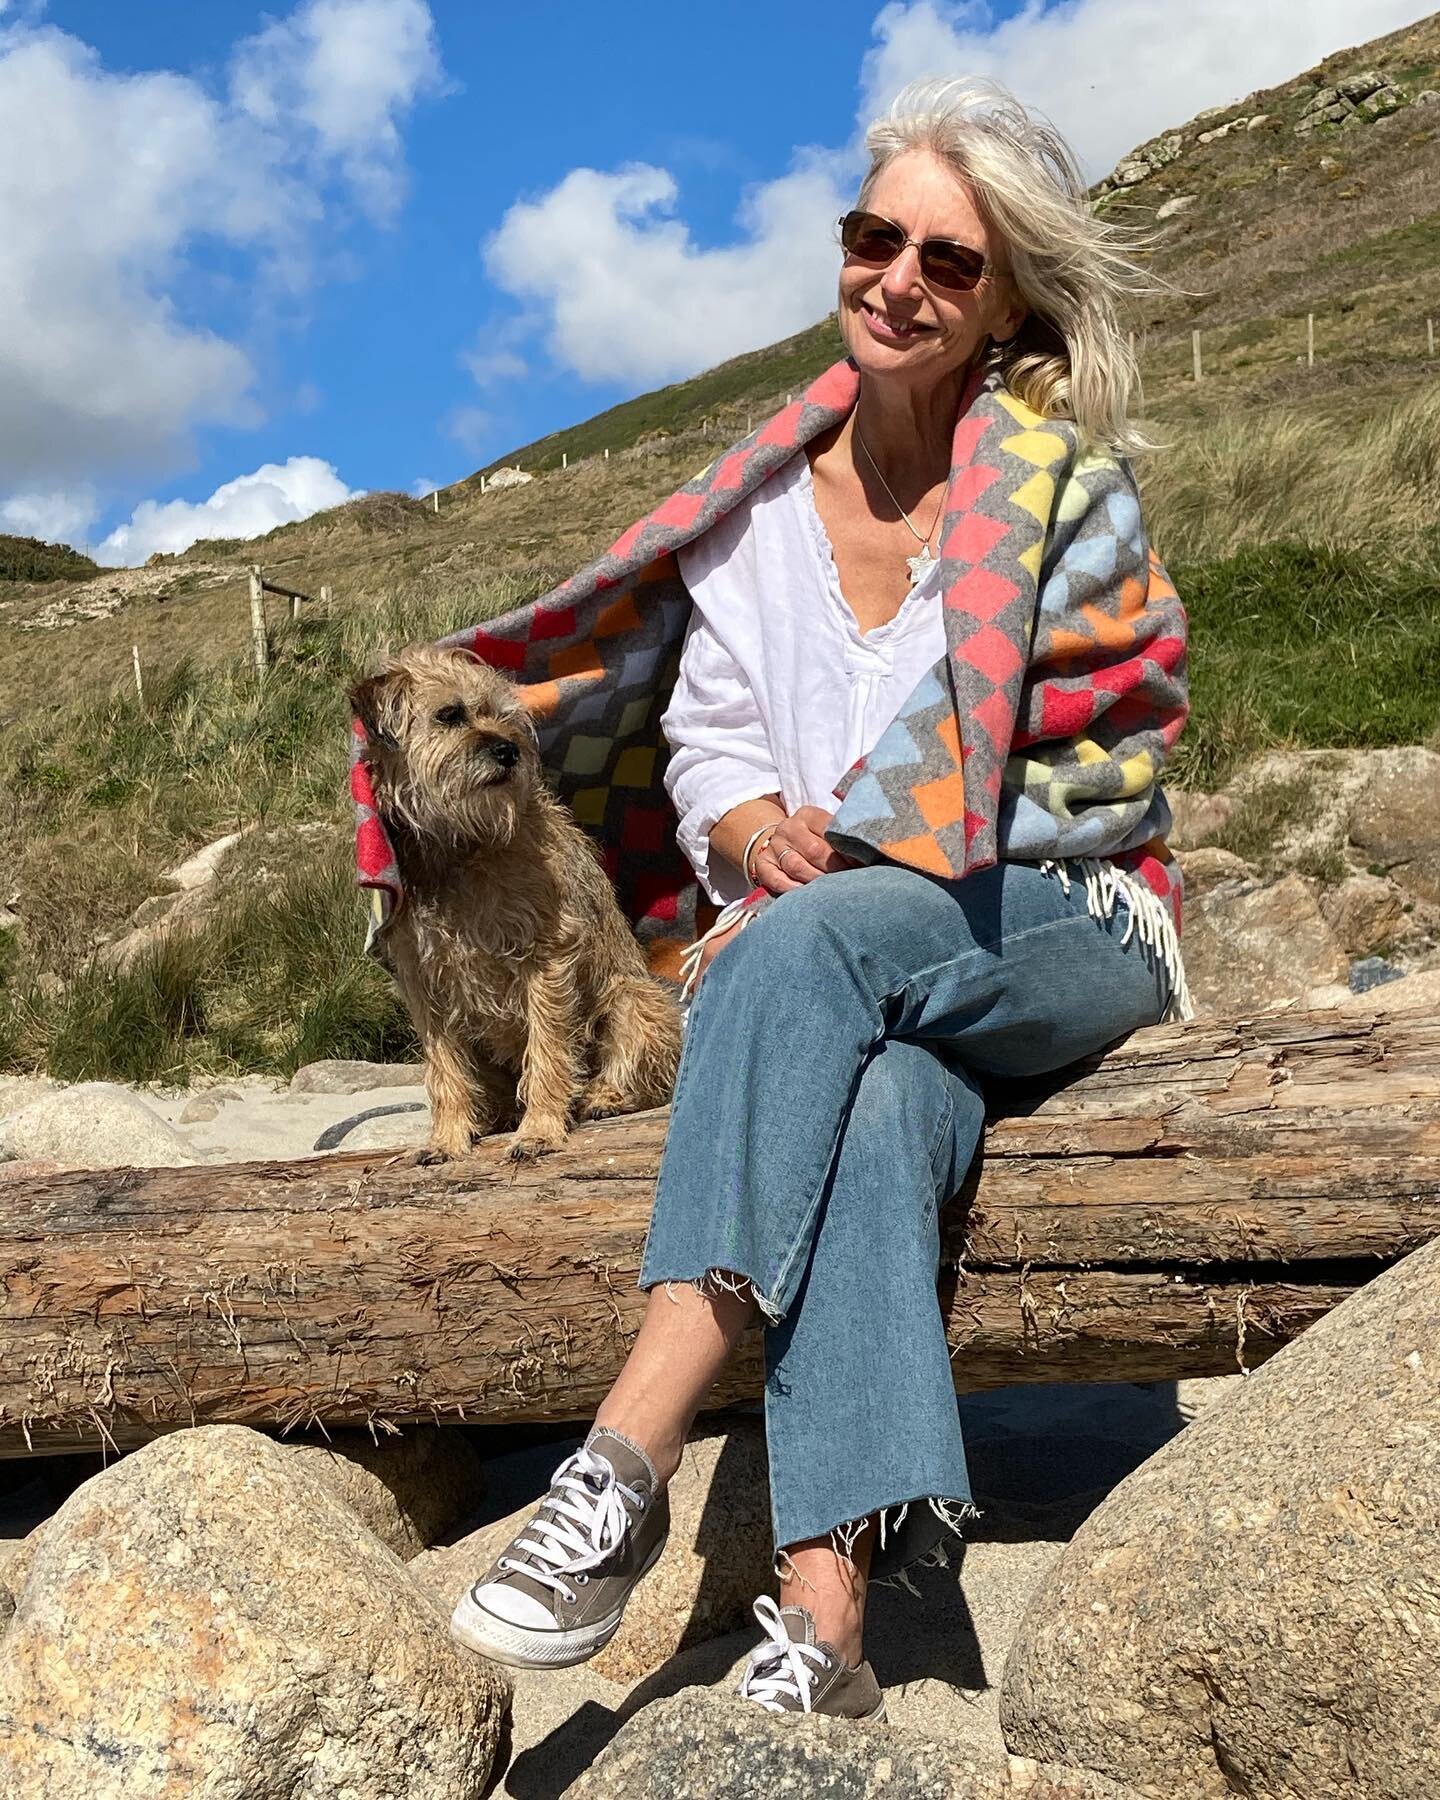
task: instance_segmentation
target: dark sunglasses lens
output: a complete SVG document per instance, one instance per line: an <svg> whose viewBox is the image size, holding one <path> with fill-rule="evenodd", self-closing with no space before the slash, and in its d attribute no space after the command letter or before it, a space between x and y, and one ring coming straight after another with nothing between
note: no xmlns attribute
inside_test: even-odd
<svg viewBox="0 0 1440 1800"><path fill-rule="evenodd" d="M899 253L905 239L898 228L875 215L862 212L851 212L842 220L841 241L844 251L860 261L880 265L892 261Z"/></svg>
<svg viewBox="0 0 1440 1800"><path fill-rule="evenodd" d="M983 275L985 263L982 255L961 245L953 245L929 239L921 248L920 261L922 275L936 286L962 291L975 288Z"/></svg>

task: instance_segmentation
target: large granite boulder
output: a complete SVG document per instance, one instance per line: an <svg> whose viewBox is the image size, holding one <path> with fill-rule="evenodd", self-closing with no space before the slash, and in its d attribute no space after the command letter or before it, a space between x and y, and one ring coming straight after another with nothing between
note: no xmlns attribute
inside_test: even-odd
<svg viewBox="0 0 1440 1800"><path fill-rule="evenodd" d="M1000 1719L1011 1751L1090 1767L1162 1800L1230 1800L1238 1794L1281 1800L1429 1800L1440 1791L1440 1239L1370 1283L1279 1354L1128 1478L1086 1521L1032 1599L1005 1668Z"/></svg>
<svg viewBox="0 0 1440 1800"><path fill-rule="evenodd" d="M777 1716L730 1693L693 1688L643 1708L621 1730L583 1776L563 1791L569 1800L751 1800L760 1795L794 1795L809 1800L1101 1800L1135 1800L1132 1790L1101 1777L1017 1758L993 1762L915 1732L824 1717Z"/></svg>
<svg viewBox="0 0 1440 1800"><path fill-rule="evenodd" d="M241 1427L209 1427L170 1435L125 1458L75 1491L45 1528L27 1562L13 1621L0 1642L0 1800L336 1800L478 1800L486 1788L509 1693L497 1670L451 1644L444 1621L395 1556L283 1446Z"/></svg>
<svg viewBox="0 0 1440 1800"><path fill-rule="evenodd" d="M693 1438L669 1487L672 1528L664 1556L634 1592L617 1635L589 1667L616 1682L632 1682L657 1669L679 1651L748 1624L756 1595L775 1592L767 1468L763 1430L758 1422L745 1421L723 1433ZM534 1514L535 1501L446 1548L428 1552L410 1565L411 1571L447 1612Z"/></svg>
<svg viewBox="0 0 1440 1800"><path fill-rule="evenodd" d="M53 1163L61 1168L184 1167L196 1161L188 1143L171 1125L133 1092L114 1083L87 1082L40 1095L0 1122L0 1158Z"/></svg>
<svg viewBox="0 0 1440 1800"><path fill-rule="evenodd" d="M1370 777L1352 802L1348 823L1348 837L1373 870L1382 870L1408 892L1425 903L1440 904L1440 754L1420 747L1399 747L1375 756Z"/></svg>
<svg viewBox="0 0 1440 1800"><path fill-rule="evenodd" d="M1198 1015L1235 1018L1289 1004L1305 1004L1312 989L1346 982L1349 962L1307 883L1298 874L1288 873L1270 883L1226 880L1195 897L1185 908L1182 946L1188 980Z"/></svg>
<svg viewBox="0 0 1440 1800"><path fill-rule="evenodd" d="M333 1431L326 1442L286 1442L289 1457L320 1480L394 1553L407 1562L438 1540L447 1528L477 1507L483 1488L481 1458L459 1427L420 1426L375 1440L362 1431Z"/></svg>

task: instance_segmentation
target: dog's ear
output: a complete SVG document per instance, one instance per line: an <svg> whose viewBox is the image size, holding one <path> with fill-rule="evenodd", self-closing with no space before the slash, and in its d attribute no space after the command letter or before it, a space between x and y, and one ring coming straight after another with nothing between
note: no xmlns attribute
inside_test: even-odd
<svg viewBox="0 0 1440 1800"><path fill-rule="evenodd" d="M365 729L367 738L392 750L399 750L400 744L393 728L396 704L409 682L405 670L389 668L361 679L350 691L348 696L351 707Z"/></svg>

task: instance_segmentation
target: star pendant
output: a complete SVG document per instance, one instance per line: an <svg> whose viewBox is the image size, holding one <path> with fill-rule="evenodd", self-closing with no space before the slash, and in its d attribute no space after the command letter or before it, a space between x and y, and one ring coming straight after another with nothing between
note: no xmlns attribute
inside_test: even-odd
<svg viewBox="0 0 1440 1800"><path fill-rule="evenodd" d="M912 587L917 584L934 564L936 559L932 556L928 543L924 543L917 554L906 558Z"/></svg>

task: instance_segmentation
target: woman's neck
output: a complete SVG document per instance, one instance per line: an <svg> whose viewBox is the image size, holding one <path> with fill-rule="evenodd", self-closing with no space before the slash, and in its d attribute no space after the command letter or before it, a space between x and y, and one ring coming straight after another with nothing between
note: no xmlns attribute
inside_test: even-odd
<svg viewBox="0 0 1440 1800"><path fill-rule="evenodd" d="M934 388L916 389L862 379L858 399L850 421L852 431L863 437L864 445L904 505L906 491L915 496L926 492L949 473L957 413L972 370L963 368Z"/></svg>

